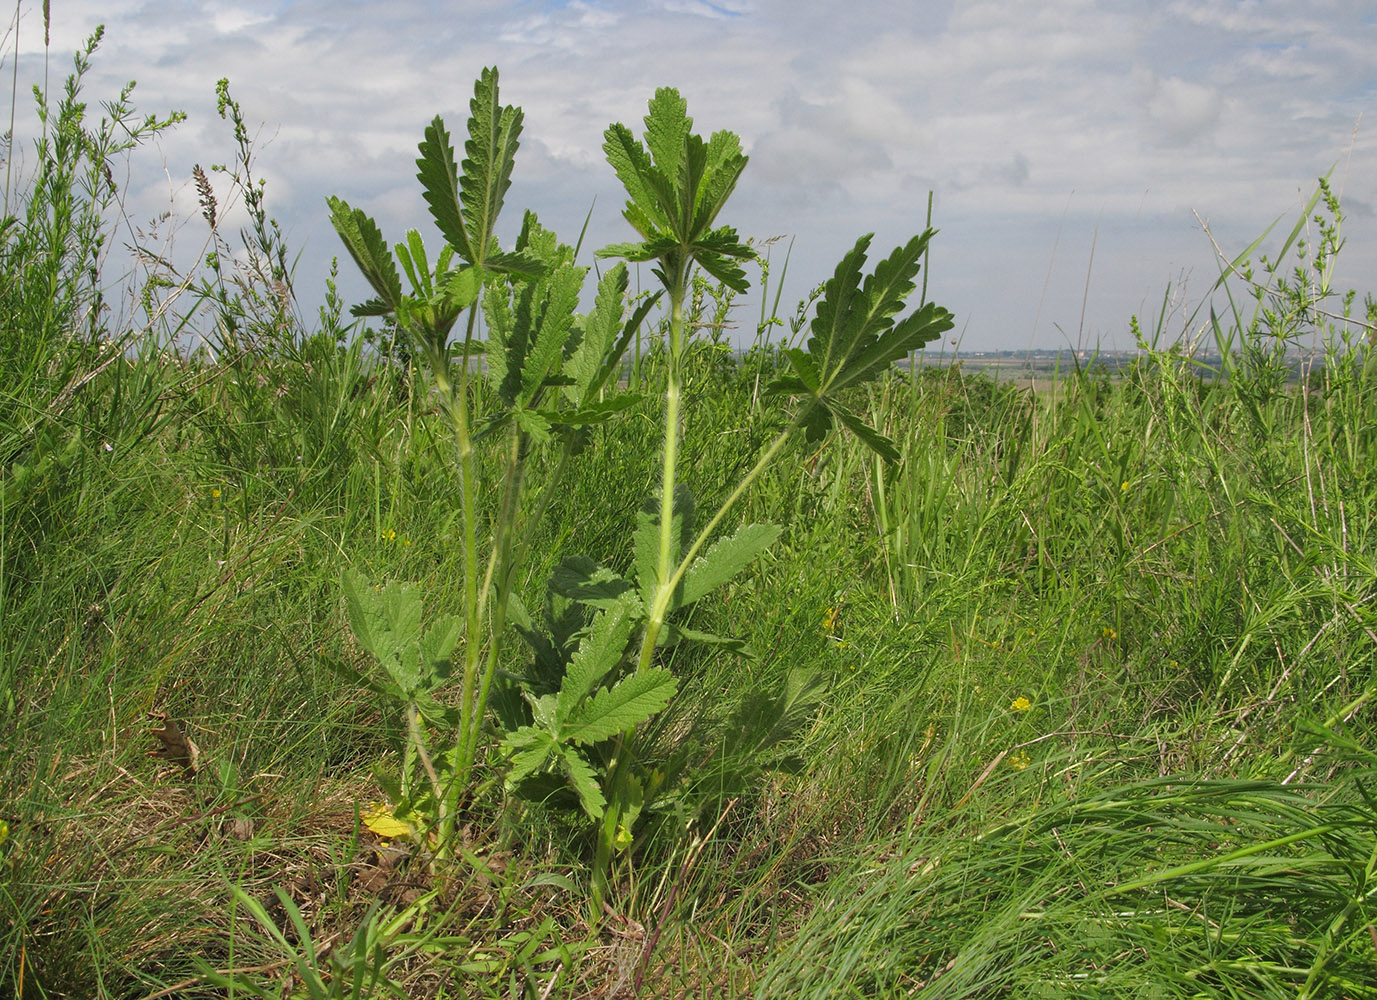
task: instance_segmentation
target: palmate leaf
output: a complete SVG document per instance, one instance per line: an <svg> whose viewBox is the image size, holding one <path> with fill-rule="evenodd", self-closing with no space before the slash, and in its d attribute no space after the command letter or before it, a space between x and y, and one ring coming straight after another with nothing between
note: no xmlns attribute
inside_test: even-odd
<svg viewBox="0 0 1377 1000"><path fill-rule="evenodd" d="M687 606L728 581L752 562L779 537L781 528L770 524L751 524L743 527L730 537L719 540L694 562L684 577L680 606Z"/></svg>
<svg viewBox="0 0 1377 1000"><path fill-rule="evenodd" d="M667 670L656 667L628 676L610 689L603 689L582 705L564 725L563 734L566 740L585 745L595 743L625 731L646 721L666 706L677 688L677 679Z"/></svg>
<svg viewBox="0 0 1377 1000"><path fill-rule="evenodd" d="M934 230L928 230L898 248L877 265L873 274L862 277L871 235L864 235L844 256L825 286L812 323L806 352L793 347L782 353L792 372L773 381L767 390L769 394L803 396L805 409L801 416L808 442L822 441L837 421L853 432L865 445L890 462L900 457L893 443L846 408L835 397L844 390L875 379L899 359L946 333L954 324L950 312L930 303L896 324L894 318L915 288L914 279Z"/></svg>
<svg viewBox="0 0 1377 1000"><path fill-rule="evenodd" d="M713 230L713 224L749 160L741 151L739 138L728 131L717 132L708 143L692 133L692 119L686 115L686 101L672 88L660 88L650 102L650 113L645 117L647 150L623 124L613 124L605 133L604 152L630 197L622 214L643 239L639 242L611 245L596 252L599 257L623 257L633 261L660 260L664 265L655 272L667 285L673 275L681 275L696 262L716 278L739 292L749 288L743 270L732 261L756 256L729 227Z"/></svg>

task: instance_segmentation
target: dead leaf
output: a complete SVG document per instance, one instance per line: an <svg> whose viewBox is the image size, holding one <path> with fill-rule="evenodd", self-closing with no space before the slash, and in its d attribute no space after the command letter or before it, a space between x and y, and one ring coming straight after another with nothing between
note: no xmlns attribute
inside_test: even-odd
<svg viewBox="0 0 1377 1000"><path fill-rule="evenodd" d="M186 737L173 719L164 713L148 712L150 720L163 723L162 728L153 730L151 734L159 745L148 753L153 756L168 760L181 766L186 777L192 777L198 772L200 751L193 741Z"/></svg>
<svg viewBox="0 0 1377 1000"><path fill-rule="evenodd" d="M373 802L359 811L364 825L375 834L384 839L405 838L410 836L412 831L409 825L394 816L391 809L385 803Z"/></svg>

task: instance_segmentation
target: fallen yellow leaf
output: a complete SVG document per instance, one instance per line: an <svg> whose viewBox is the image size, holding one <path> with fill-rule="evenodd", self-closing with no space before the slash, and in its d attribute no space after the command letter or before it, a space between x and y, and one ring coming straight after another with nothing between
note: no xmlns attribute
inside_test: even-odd
<svg viewBox="0 0 1377 1000"><path fill-rule="evenodd" d="M412 831L409 825L395 817L389 807L383 803L372 803L361 810L360 816L365 826L380 837L387 839L405 838L410 836Z"/></svg>

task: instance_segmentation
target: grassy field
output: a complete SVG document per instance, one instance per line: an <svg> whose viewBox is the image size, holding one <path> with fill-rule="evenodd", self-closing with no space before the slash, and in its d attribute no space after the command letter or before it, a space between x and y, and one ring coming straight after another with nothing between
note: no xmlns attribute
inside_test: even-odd
<svg viewBox="0 0 1377 1000"><path fill-rule="evenodd" d="M465 609L468 562L505 518L512 457L501 447L456 448L456 397L475 426L512 403L492 380L447 374L379 325L367 343L331 303L310 323L292 309L286 253L261 204L230 266L181 285L150 271L136 290L137 320L115 327L100 312L104 156L99 134L65 151L54 123L52 153L3 230L0 386L0 993L28 998L311 997L1377 997L1377 676L1377 366L1370 325L1338 318L1320 267L1338 247L1339 206L1317 193L1319 238L1295 281L1276 263L1257 278L1231 277L1238 306L1213 328L1226 372L1202 372L1189 351L1147 335L1141 360L1117 376L1072 371L1040 394L957 370L887 371L842 395L846 410L894 444L893 462L837 423L746 478L796 412L761 389L785 377L804 328L739 360L700 332L729 291L702 283L685 301L678 354L669 308L646 315L617 419L581 427L570 459L555 436L526 442L510 572L511 613L462 630L452 658L495 652L493 700L476 721L477 754L452 810L398 785L441 762L436 736L466 695L458 673L409 701L389 693L342 574L419 584L427 623ZM583 748L617 821L595 823L576 775L548 762L519 783L520 726L541 719L530 653L515 628L544 610L578 664L611 618L546 585L577 554L645 583L632 540L661 508L667 381L683 415L676 470L706 512L746 483L713 539L758 521L780 534L669 623L671 640L631 645L598 692L672 676L674 695L621 734ZM1284 347L1318 341L1326 363L1296 384ZM168 349L171 338L196 328L218 347L192 357ZM253 192L246 146L237 178Z"/></svg>

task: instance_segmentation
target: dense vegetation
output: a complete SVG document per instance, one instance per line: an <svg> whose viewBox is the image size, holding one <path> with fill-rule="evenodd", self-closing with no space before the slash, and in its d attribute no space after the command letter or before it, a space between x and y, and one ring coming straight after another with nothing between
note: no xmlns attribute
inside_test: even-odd
<svg viewBox="0 0 1377 1000"><path fill-rule="evenodd" d="M122 324L100 271L110 241L108 161L171 119L125 130L84 120L78 74L44 123L45 144L0 245L0 993L33 997L291 996L1377 996L1377 758L1372 721L1377 621L1377 374L1370 299L1364 325L1329 287L1342 212L1325 185L1272 259L1241 257L1220 282L1232 307L1206 325L1223 370L1202 370L1188 345L1145 333L1141 361L1121 377L1072 370L1038 393L962 372L885 368L826 399L836 420L802 420L782 456L753 477L714 539L757 521L780 527L656 637L630 610L603 692L640 678L653 703L612 739L556 749L510 780L540 721L538 667L581 670L591 643L618 627L606 582L668 578L628 540L691 517L664 504L666 383L676 383L684 430L675 467L702 511L715 510L798 414L804 340L846 270L738 358L717 326L745 273L716 258L708 276L666 274L667 309L635 314L607 413L547 403L478 374L437 330L461 296L420 258L408 303L381 301L370 335L346 323L336 297L308 324L296 312L286 249L266 212L238 106L220 89L239 153L231 178L251 210L248 230L225 234L211 186L199 175L213 258L191 278L175 278L149 254ZM461 671L420 688L389 687L350 588L362 580L418 583L427 622L469 614L467 556L502 519L514 452L484 445L508 433L519 448L523 483L560 482L512 540L507 640L472 643L495 654L492 699L475 724L470 771L435 751L440 733L467 701ZM498 267L520 314L523 252L553 272L573 259L532 223ZM490 254L459 212L445 243L466 262ZM456 392L477 432L471 456L456 446ZM1319 346L1299 383L1286 379L1300 343ZM704 253L746 248L707 230ZM480 528L466 537L464 481ZM572 401L575 377L541 383ZM212 348L177 351L194 329ZM448 765L464 784L427 783ZM661 91L651 117L676 111Z"/></svg>

